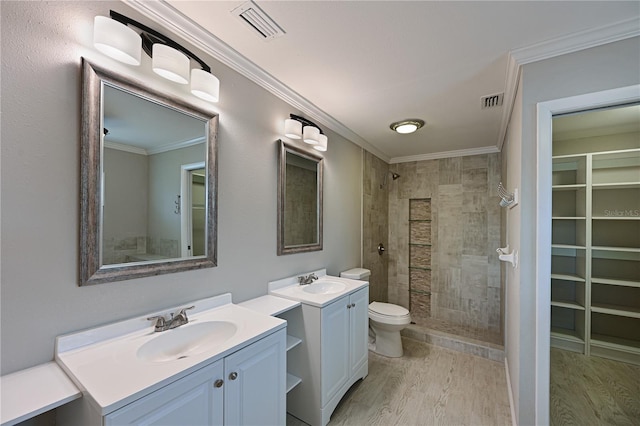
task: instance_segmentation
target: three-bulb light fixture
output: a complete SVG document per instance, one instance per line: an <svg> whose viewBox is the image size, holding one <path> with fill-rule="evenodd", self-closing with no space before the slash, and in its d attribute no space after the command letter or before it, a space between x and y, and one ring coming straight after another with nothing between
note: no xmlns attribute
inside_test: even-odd
<svg viewBox="0 0 640 426"><path fill-rule="evenodd" d="M285 120L285 128L284 133L286 137L293 139L301 139L306 143L312 145L313 148L319 151L327 151L328 138L316 124L307 119L294 114L290 114L290 118Z"/></svg>
<svg viewBox="0 0 640 426"><path fill-rule="evenodd" d="M116 12L110 10L110 18L102 16L96 16L94 20L94 47L101 52L114 59L127 64L138 66L141 62L141 47L152 59L152 68L155 73L171 81L181 84L190 84L190 90L193 95L210 102L217 102L219 98L219 80L211 72L211 68L193 53L164 35L142 24ZM191 69L191 58L199 64L200 68ZM134 27L138 29L139 33L129 27Z"/></svg>

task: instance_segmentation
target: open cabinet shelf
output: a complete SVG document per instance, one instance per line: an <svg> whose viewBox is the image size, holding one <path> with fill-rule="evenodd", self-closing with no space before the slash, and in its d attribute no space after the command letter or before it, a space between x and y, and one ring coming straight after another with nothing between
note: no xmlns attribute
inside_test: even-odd
<svg viewBox="0 0 640 426"><path fill-rule="evenodd" d="M640 365L640 149L626 149L618 151L592 152L554 157L552 186L551 337L552 346L596 356L600 356Z"/></svg>

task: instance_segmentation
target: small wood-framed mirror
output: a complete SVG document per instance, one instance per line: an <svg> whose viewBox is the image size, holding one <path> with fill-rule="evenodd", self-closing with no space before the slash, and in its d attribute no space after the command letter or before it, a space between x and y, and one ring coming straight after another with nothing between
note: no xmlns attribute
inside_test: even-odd
<svg viewBox="0 0 640 426"><path fill-rule="evenodd" d="M323 250L323 158L318 154L307 151L279 140L278 209L278 223L277 254L282 255L315 251Z"/></svg>
<svg viewBox="0 0 640 426"><path fill-rule="evenodd" d="M216 266L217 237L217 115L178 99L171 98L140 83L115 74L90 63L83 58L82 67L81 192L80 267L80 285L103 283Z"/></svg>

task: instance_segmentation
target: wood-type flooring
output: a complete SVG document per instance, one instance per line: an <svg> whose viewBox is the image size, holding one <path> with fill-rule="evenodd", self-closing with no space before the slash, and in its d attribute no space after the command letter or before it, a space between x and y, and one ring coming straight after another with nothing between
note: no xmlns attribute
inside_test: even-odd
<svg viewBox="0 0 640 426"><path fill-rule="evenodd" d="M593 356L589 357L560 349L551 348L550 377L550 424L553 426L628 425L640 426L640 366L630 364Z"/></svg>
<svg viewBox="0 0 640 426"><path fill-rule="evenodd" d="M492 426L511 425L511 419L504 364L468 354L430 345L403 337L404 353L403 358L386 358L369 351L369 374L364 380L356 383L343 399L331 417L329 426L363 425L396 426L457 425ZM301 426L305 423L288 415L287 426Z"/></svg>

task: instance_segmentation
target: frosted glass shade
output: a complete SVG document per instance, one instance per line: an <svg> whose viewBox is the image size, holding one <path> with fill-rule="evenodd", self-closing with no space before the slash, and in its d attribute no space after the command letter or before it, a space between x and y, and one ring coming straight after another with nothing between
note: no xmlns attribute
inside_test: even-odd
<svg viewBox="0 0 640 426"><path fill-rule="evenodd" d="M399 126L395 129L397 133L406 134L411 133L416 131L418 126L412 123L408 123L410 124L404 124Z"/></svg>
<svg viewBox="0 0 640 426"><path fill-rule="evenodd" d="M195 68L191 70L191 93L200 98L213 103L218 102L219 98L219 88L220 84L219 79L210 73L200 69Z"/></svg>
<svg viewBox="0 0 640 426"><path fill-rule="evenodd" d="M304 126L303 131L303 141L306 143L314 145L318 144L319 140L319 129L313 126Z"/></svg>
<svg viewBox="0 0 640 426"><path fill-rule="evenodd" d="M296 120L292 119L285 119L285 128L284 133L286 137L293 139L302 139L302 123Z"/></svg>
<svg viewBox="0 0 640 426"><path fill-rule="evenodd" d="M190 62L188 57L176 49L160 43L154 43L152 49L152 68L155 73L167 79L180 84L186 84L189 82Z"/></svg>
<svg viewBox="0 0 640 426"><path fill-rule="evenodd" d="M314 145L313 144L313 148L317 150L322 152L327 151L327 147L328 139L326 135L322 134L320 134L318 144Z"/></svg>
<svg viewBox="0 0 640 426"><path fill-rule="evenodd" d="M131 65L140 65L141 61L141 50L142 40L138 33L124 24L107 17L97 15L94 19L94 34L93 39L94 47L102 53L118 61Z"/></svg>

